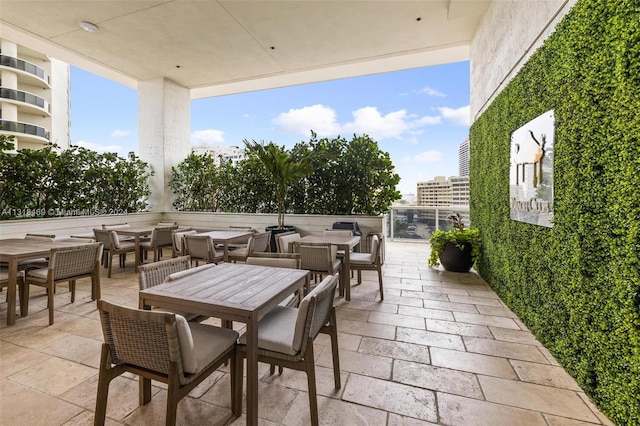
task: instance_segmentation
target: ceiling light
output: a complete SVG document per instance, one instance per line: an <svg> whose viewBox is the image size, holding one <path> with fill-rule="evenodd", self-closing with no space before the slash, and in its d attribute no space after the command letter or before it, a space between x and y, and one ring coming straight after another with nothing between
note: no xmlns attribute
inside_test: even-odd
<svg viewBox="0 0 640 426"><path fill-rule="evenodd" d="M97 32L99 31L99 27L96 25L90 22L86 21L83 21L79 24L82 29L88 32Z"/></svg>

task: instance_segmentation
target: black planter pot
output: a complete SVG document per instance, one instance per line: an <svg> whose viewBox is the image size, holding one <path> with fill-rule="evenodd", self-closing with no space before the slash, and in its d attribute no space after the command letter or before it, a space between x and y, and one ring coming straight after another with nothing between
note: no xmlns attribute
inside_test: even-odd
<svg viewBox="0 0 640 426"><path fill-rule="evenodd" d="M448 242L439 256L440 263L446 271L457 272L469 272L469 271L473 265L471 254L472 249L471 244L467 243L464 244L464 250L460 250L455 244Z"/></svg>
<svg viewBox="0 0 640 426"><path fill-rule="evenodd" d="M270 242L271 252L277 252L276 237L276 235L282 233L296 230L296 226L284 226L284 228L280 228L276 225L272 226L269 226L264 229L267 231L271 231L271 238Z"/></svg>

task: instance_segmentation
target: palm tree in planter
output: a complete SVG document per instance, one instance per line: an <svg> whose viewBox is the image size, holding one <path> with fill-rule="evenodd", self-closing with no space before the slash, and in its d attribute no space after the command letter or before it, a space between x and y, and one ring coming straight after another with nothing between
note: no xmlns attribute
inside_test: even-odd
<svg viewBox="0 0 640 426"><path fill-rule="evenodd" d="M265 168L267 174L275 185L275 192L277 200L278 210L278 225L266 229L272 231L272 251L274 251L275 241L273 234L290 230L290 228L285 227L284 220L284 215L286 211L286 193L289 186L298 182L309 175L313 172L313 167L309 156L298 159L294 159L286 149L271 142L267 144L244 140L244 143L248 152L255 155Z"/></svg>

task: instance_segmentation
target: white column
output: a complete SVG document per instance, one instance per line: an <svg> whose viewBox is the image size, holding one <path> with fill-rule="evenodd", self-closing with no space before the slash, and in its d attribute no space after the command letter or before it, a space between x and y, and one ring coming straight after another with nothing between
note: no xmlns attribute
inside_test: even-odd
<svg viewBox="0 0 640 426"><path fill-rule="evenodd" d="M174 197L169 188L168 184L171 174L171 167L176 165L184 159L190 151L190 90L164 78L160 78L141 82L138 86L138 117L139 155L142 160L150 164L154 171L154 175L150 180L150 192L149 207L150 211L172 211Z"/></svg>

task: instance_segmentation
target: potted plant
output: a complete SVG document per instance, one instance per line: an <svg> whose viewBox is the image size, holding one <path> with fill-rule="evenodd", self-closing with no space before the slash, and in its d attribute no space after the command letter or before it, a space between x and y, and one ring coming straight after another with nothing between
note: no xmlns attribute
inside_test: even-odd
<svg viewBox="0 0 640 426"><path fill-rule="evenodd" d="M445 270L455 272L468 272L475 263L480 254L480 234L478 228L470 228L466 229L462 221L460 214L457 213L448 217L453 229L444 231L439 229L430 236L431 254L428 260L429 266L436 266L441 263Z"/></svg>
<svg viewBox="0 0 640 426"><path fill-rule="evenodd" d="M275 239L274 234L291 230L295 230L295 227L286 227L284 223L284 215L286 211L286 198L287 188L291 185L296 183L312 173L313 167L309 157L304 157L300 159L294 159L286 149L271 142L267 144L244 140L245 145L247 150L250 154L254 154L266 169L267 174L275 185L275 194L277 199L278 213L278 222L277 226L266 227L272 232L272 239L271 243L272 251L275 251Z"/></svg>

